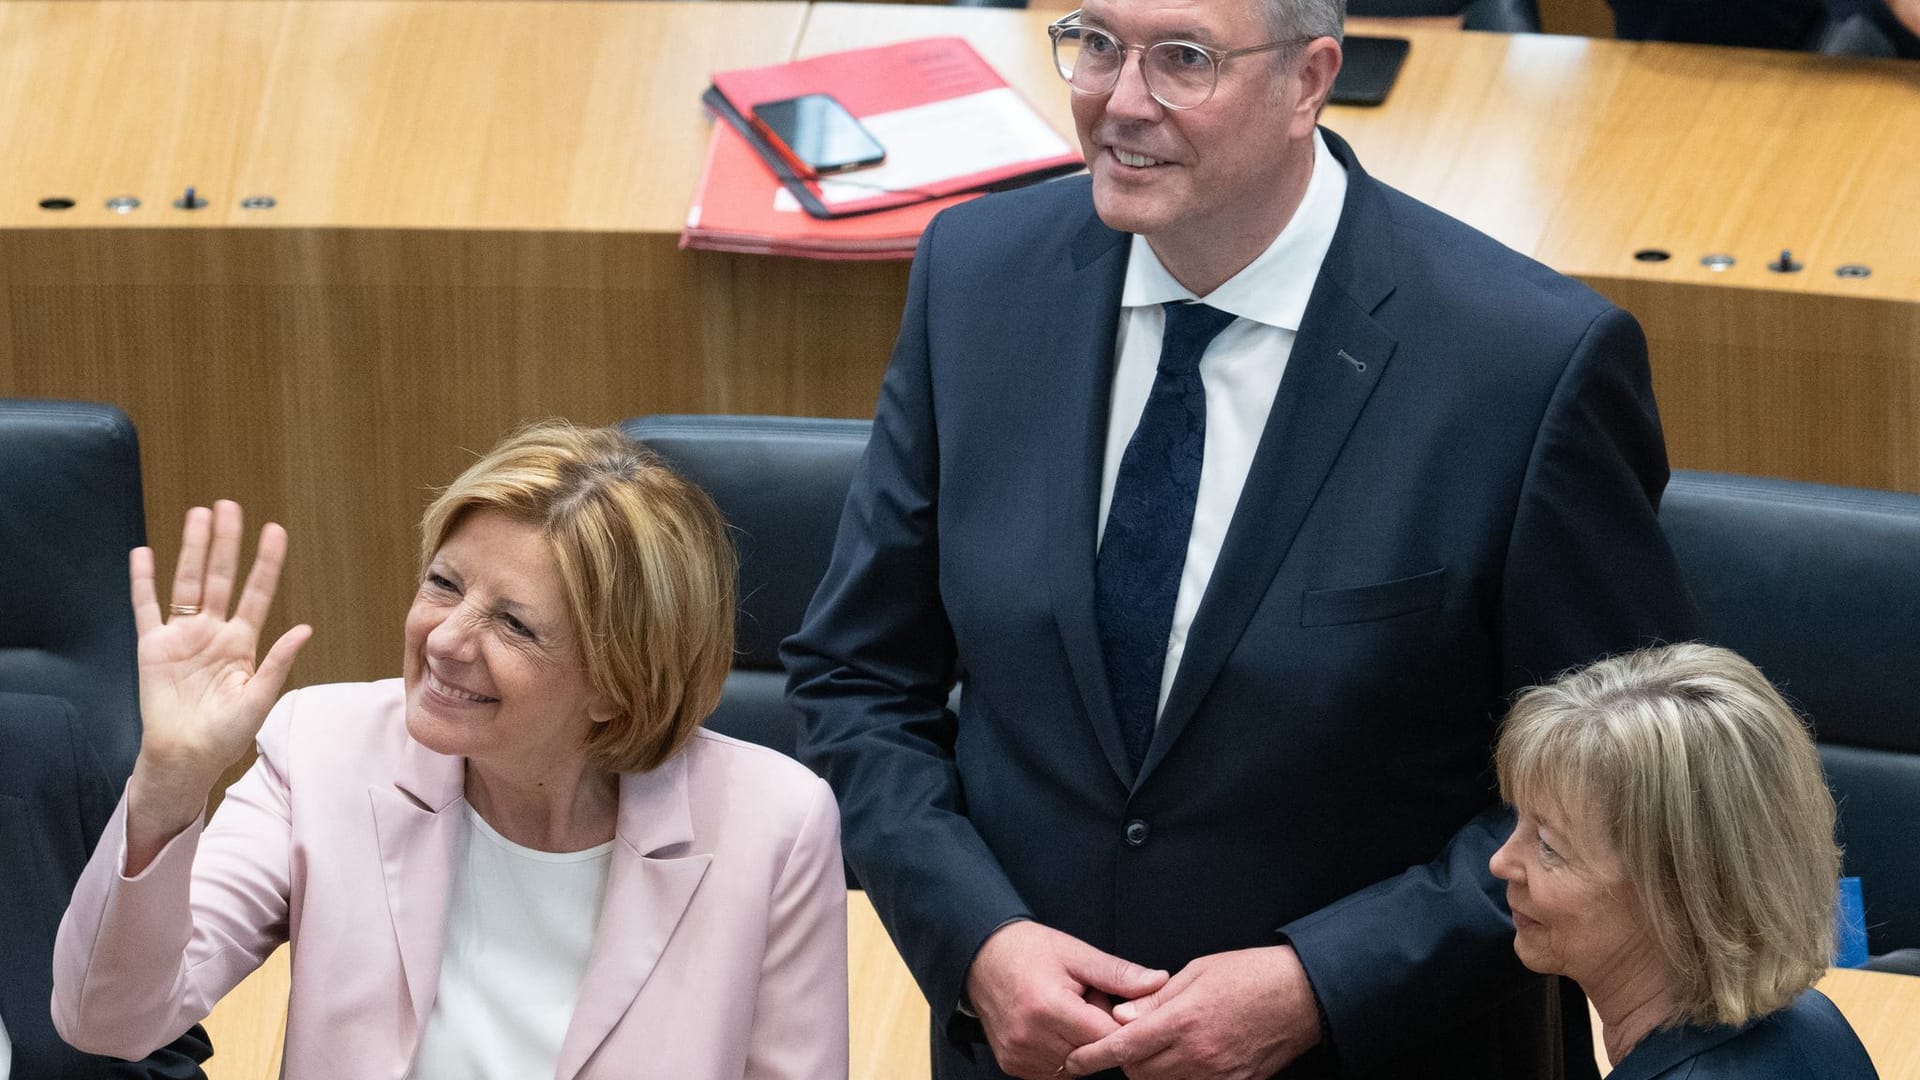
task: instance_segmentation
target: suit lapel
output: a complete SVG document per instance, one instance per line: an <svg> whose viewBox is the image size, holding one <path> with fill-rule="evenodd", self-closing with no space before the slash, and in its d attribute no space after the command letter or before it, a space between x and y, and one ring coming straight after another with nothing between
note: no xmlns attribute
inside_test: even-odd
<svg viewBox="0 0 1920 1080"><path fill-rule="evenodd" d="M627 1012L653 972L703 878L713 856L686 852L693 838L686 758L683 752L651 772L622 777L613 859L588 967L580 985L575 1010L562 1044L556 1075L561 1080L575 1078Z"/></svg>
<svg viewBox="0 0 1920 1080"><path fill-rule="evenodd" d="M1071 246L1066 288L1047 294L1049 336L1038 354L1046 358L1049 392L1058 404L1064 442L1048 464L1047 552L1050 594L1057 624L1084 709L1107 762L1124 785L1132 782L1132 774L1107 681L1094 606L1095 557L1100 483L1112 380L1114 343L1129 246L1128 237L1103 225L1088 205L1086 223Z"/></svg>
<svg viewBox="0 0 1920 1080"><path fill-rule="evenodd" d="M1349 183L1341 220L1318 276L1275 399L1216 564L1187 637L1187 646L1139 777L1144 782L1189 721L1235 648L1270 586L1320 488L1344 448L1348 436L1390 360L1397 340L1371 314L1392 291L1392 233L1385 198L1338 136L1324 132L1329 147L1348 171Z"/></svg>
<svg viewBox="0 0 1920 1080"><path fill-rule="evenodd" d="M431 1010L439 980L446 916L452 880L454 847L460 835L464 768L463 759L437 754L407 738L400 758L394 783L369 787L390 917L415 1021L411 1044L401 1049L409 1061Z"/></svg>

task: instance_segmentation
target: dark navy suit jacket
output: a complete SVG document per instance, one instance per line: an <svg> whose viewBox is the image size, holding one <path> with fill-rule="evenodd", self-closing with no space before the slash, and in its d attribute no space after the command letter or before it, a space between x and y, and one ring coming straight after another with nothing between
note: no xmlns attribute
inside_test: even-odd
<svg viewBox="0 0 1920 1080"><path fill-rule="evenodd" d="M1877 1080L1877 1073L1866 1050L1842 1014L1824 994L1810 989L1784 1009L1739 1027L1684 1027L1653 1033L1632 1050L1610 1075L1610 1080Z"/></svg>
<svg viewBox="0 0 1920 1080"><path fill-rule="evenodd" d="M1485 864L1509 826L1491 787L1489 746L1509 692L1601 654L1693 634L1693 612L1654 515L1668 472L1640 330L1633 319L1594 293L1369 178L1339 138L1327 142L1351 174L1345 206L1143 768L1132 774L1110 699L1094 615L1094 543L1115 334L1130 239L1097 219L1084 177L984 198L940 215L924 234L869 446L846 505L834 557L802 630L785 645L791 699L807 718L802 750L837 789L847 855L951 1039L935 1041L936 1076L999 1076L956 1010L975 951L998 925L1027 915L1136 962L1173 970L1206 953L1292 941L1325 1010L1332 1045L1291 1072L1489 1077L1542 1075L1554 989L1516 964L1504 891ZM1592 1075L1591 1050L1580 1045L1565 1060ZM956 679L963 687L957 714L945 706Z"/></svg>
<svg viewBox="0 0 1920 1080"><path fill-rule="evenodd" d="M63 699L0 692L0 1013L13 1044L13 1080L73 1080L108 1077L118 1080L187 1080L204 1076L198 1065L211 1055L206 1035L199 1026L140 1062L127 1062L82 1053L65 1044L53 1030L50 1012L53 941L73 887L117 801L119 791L92 750L70 706Z"/></svg>

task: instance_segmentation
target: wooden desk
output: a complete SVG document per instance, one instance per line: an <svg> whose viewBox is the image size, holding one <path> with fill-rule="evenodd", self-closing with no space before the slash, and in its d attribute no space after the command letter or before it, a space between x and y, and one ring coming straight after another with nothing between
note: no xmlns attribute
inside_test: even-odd
<svg viewBox="0 0 1920 1080"><path fill-rule="evenodd" d="M1066 133L1069 95L1052 72L1042 28L1054 13L861 4L374 0L16 0L0 6L0 85L18 105L0 121L0 394L97 398L125 407L142 431L151 535L168 567L183 507L227 495L289 526L294 546L277 615L317 626L294 682L373 678L395 673L419 514L431 492L518 421L552 414L598 423L661 410L869 415L905 294L905 264L825 264L676 250L709 127L695 101L711 70L936 32L965 34ZM1404 80L1384 109L1328 111L1372 171L1616 297L1646 322L1675 464L1920 490L1920 253L1907 212L1920 198L1919 66L1561 38L1463 34L1415 29ZM1810 266L1798 276L1770 275L1760 264L1787 245ZM192 213L167 204L191 183L212 202ZM1872 264L1871 278L1842 281L1831 270L1845 260ZM1632 251L1657 244L1675 253L1667 264L1635 263ZM1696 259L1718 249L1740 261L1716 276ZM123 192L145 201L125 216L102 205ZM272 210L241 210L246 195L272 195ZM69 211L39 209L49 195L77 200Z"/></svg>
<svg viewBox="0 0 1920 1080"><path fill-rule="evenodd" d="M288 997L290 986L290 950L283 945L214 1007L204 1023L215 1052L204 1068L208 1080L271 1080L280 1076L283 1061Z"/></svg>
<svg viewBox="0 0 1920 1080"><path fill-rule="evenodd" d="M1847 969L1834 969L1818 984L1818 988L1836 1003L1866 1047L1882 1080L1912 1080L1920 1075L1920 977Z"/></svg>
<svg viewBox="0 0 1920 1080"><path fill-rule="evenodd" d="M1348 136L1373 173L1598 289L1637 315L1647 330L1671 459L1679 466L1920 491L1920 409L1913 376L1920 363L1920 243L1912 223L1920 181L1920 64L1849 63L1809 55L1564 38L1465 34L1442 40L1418 34L1397 96L1446 104L1434 109L1329 110L1328 123ZM1766 267L1786 248L1806 269L1783 275ZM1716 273L1699 262L1713 252L1735 255L1733 267ZM1846 263L1872 267L1864 280L1834 276ZM1636 262L1643 248L1671 252L1667 262Z"/></svg>
<svg viewBox="0 0 1920 1080"><path fill-rule="evenodd" d="M928 1006L863 890L848 891L851 1080L923 1080L930 1075Z"/></svg>

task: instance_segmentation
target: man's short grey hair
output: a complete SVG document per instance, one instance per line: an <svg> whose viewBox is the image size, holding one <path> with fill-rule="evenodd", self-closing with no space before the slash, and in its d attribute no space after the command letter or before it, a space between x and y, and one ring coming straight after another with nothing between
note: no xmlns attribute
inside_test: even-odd
<svg viewBox="0 0 1920 1080"><path fill-rule="evenodd" d="M1495 757L1501 795L1511 803L1556 807L1567 817L1598 818L1621 861L1644 923L1666 969L1677 1014L1668 1023L1737 1025L1784 1007L1826 972L1833 954L1839 852L1834 841L1835 808L1815 745L1802 720L1752 664L1730 650L1684 643L1607 659L1520 695L1505 721Z"/></svg>
<svg viewBox="0 0 1920 1080"><path fill-rule="evenodd" d="M1344 30L1345 0L1262 0L1269 28L1274 40L1301 37L1315 38L1324 36L1340 39Z"/></svg>

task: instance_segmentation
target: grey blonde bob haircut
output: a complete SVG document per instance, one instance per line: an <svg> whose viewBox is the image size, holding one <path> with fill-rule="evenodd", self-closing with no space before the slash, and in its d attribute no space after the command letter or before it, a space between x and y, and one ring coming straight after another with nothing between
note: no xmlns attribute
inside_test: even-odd
<svg viewBox="0 0 1920 1080"><path fill-rule="evenodd" d="M516 431L463 473L428 507L421 524L423 570L461 521L474 511L491 510L542 531L551 545L591 685L619 708L619 716L594 728L586 746L593 760L615 773L643 772L659 766L680 749L717 705L733 656L737 561L722 514L703 491L671 471L652 451L612 428L582 428L560 421L545 421Z"/></svg>
<svg viewBox="0 0 1920 1080"><path fill-rule="evenodd" d="M1620 859L1656 948L1664 960L1677 1009L1674 1024L1740 1024L1782 1008L1825 973L1832 960L1839 852L1834 840L1835 805L1824 782L1817 750L1801 719L1753 664L1730 650L1683 643L1607 659L1520 695L1504 723L1496 757L1501 794L1510 803L1557 806L1566 816L1599 815Z"/></svg>

